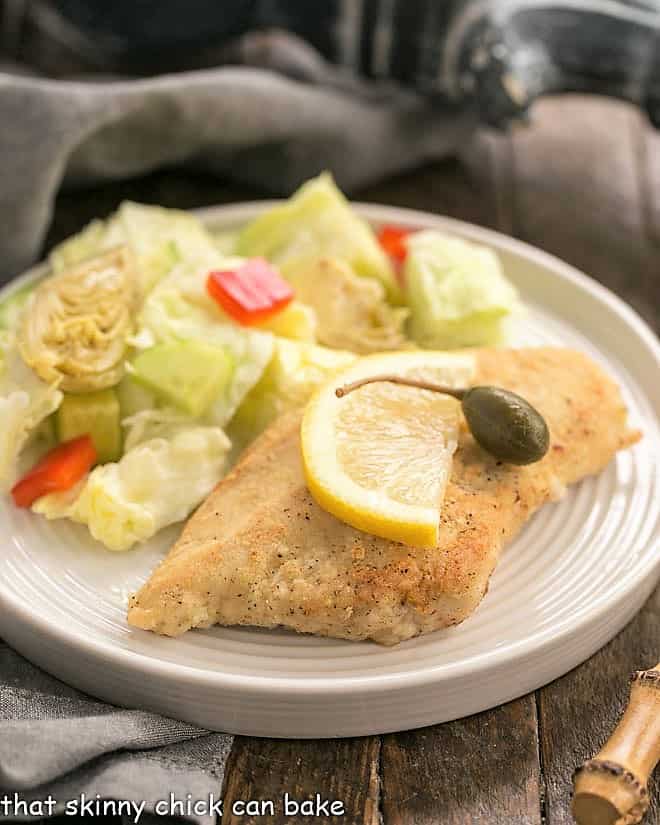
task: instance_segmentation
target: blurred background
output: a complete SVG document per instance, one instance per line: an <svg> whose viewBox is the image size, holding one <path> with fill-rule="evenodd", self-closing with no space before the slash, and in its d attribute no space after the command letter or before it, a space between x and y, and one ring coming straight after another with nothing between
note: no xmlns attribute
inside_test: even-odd
<svg viewBox="0 0 660 825"><path fill-rule="evenodd" d="M426 209L493 226L553 251L611 285L655 325L660 319L656 248L660 234L660 143L652 122L660 121L660 4L654 0L562 0L552 3L525 0L476 3L469 0L287 0L113 0L0 0L0 68L10 77L99 80L134 79L228 65L262 69L285 76L296 87L327 90L361 105L342 129L348 137L364 123L361 152L377 156L367 174L341 180L341 158L353 150L335 133L310 145L313 165L330 167L355 197ZM183 208L264 196L291 186L276 178L294 154L264 131L264 147L250 145L223 163L204 164L193 151L185 161L139 161L127 171L121 166L126 134L118 128L101 147L112 155L109 169L77 178L66 176L54 202L44 207L38 241L41 252L91 219L111 212L124 197ZM0 92L0 138L23 114L22 102L9 109ZM417 97L389 120L383 114L399 88ZM12 216L24 198L21 179L6 191L5 214ZM163 125L164 142L185 108L178 104ZM31 207L8 234L19 236L36 211ZM380 112L372 149L368 144L371 114ZM275 106L262 114L270 129L279 116ZM18 126L10 144L18 154L24 137ZM31 235L14 256L24 261L26 248L36 249ZM34 130L40 115L38 108L20 128ZM8 169L14 163L10 152L3 150ZM320 97L320 111L330 109L326 98Z"/></svg>
<svg viewBox="0 0 660 825"><path fill-rule="evenodd" d="M94 72L145 75L174 70L208 67L238 59L231 42L246 31L286 30L306 40L328 60L352 67L369 76L386 74L389 67L400 81L418 81L424 67L432 65L443 41L440 34L461 2L425 0L313 0L222 0L190 0L186 2L150 0L117 0L111 4L93 0L3 0L2 46L5 60L54 77ZM385 51L391 52L390 57L383 60Z"/></svg>

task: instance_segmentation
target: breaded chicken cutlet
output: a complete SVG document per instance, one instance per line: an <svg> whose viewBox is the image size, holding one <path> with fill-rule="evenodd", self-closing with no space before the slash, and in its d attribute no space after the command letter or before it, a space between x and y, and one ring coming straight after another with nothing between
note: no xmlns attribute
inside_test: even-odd
<svg viewBox="0 0 660 825"><path fill-rule="evenodd" d="M464 621L477 607L484 595L503 546L544 502L559 498L567 486L602 470L617 452L635 443L641 435L627 427L627 412L616 384L587 356L567 349L532 348L519 350L475 349L477 369L474 383L502 386L523 396L544 415L551 433L550 450L540 462L526 466L511 466L498 461L478 446L466 427L462 427L441 515L440 544L432 550L413 548L358 531L319 508L306 488L301 463L299 411L282 417L258 438L187 523L178 541L129 604L128 621L133 626L171 636L215 624L289 628L300 632L357 640L369 639L389 645Z"/></svg>

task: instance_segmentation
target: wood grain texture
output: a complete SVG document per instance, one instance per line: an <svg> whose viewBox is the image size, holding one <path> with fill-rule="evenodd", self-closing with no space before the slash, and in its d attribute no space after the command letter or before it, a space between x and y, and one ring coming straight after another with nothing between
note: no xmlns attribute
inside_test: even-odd
<svg viewBox="0 0 660 825"><path fill-rule="evenodd" d="M636 670L652 667L657 662L660 639L660 589L658 589L635 619L609 644L584 664L539 692L539 721L547 799L547 825L572 825L570 802L573 770L585 760L597 753L610 736L625 708L628 698L630 675ZM660 821L660 783L656 774L649 783L651 806L644 821L646 825L658 825Z"/></svg>
<svg viewBox="0 0 660 825"><path fill-rule="evenodd" d="M510 825L541 825L541 781L538 755L537 728L534 696L530 695L514 702L468 718L416 731L387 735L382 740L382 810L384 825L490 825L495 822Z"/></svg>
<svg viewBox="0 0 660 825"><path fill-rule="evenodd" d="M236 737L227 773L224 794L225 803L222 825L258 825L265 821L274 825L280 825L308 821L324 825L340 822L344 825L380 825L379 802L380 784L379 777L380 737L320 741L276 740ZM286 791L293 800L311 799L318 793L324 799L342 801L345 811L343 815L312 817L286 816L281 799ZM232 815L234 800L273 800L276 804L276 815L267 817Z"/></svg>

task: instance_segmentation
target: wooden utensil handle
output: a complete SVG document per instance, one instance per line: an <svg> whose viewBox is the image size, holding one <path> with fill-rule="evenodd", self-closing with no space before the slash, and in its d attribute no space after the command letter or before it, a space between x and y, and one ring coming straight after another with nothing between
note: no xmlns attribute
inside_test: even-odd
<svg viewBox="0 0 660 825"><path fill-rule="evenodd" d="M653 669L633 674L628 706L621 720L608 742L594 758L587 761L576 771L574 783L573 814L579 825L633 825L640 822L648 806L647 782L660 758L660 662Z"/></svg>

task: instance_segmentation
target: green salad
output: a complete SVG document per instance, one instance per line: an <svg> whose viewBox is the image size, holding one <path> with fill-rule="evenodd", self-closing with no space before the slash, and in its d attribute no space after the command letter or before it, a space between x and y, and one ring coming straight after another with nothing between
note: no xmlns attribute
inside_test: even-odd
<svg viewBox="0 0 660 825"><path fill-rule="evenodd" d="M149 538L164 526L185 519L229 469L239 452L281 413L304 404L319 385L364 353L415 348L447 349L500 343L507 317L517 308L517 295L492 251L435 230L411 231L393 227L373 228L355 213L328 173L306 183L287 201L267 211L235 232L215 233L190 213L126 202L107 221L97 220L50 252L48 276L13 290L0 303L0 482L20 507L28 507L49 519L68 518L86 525L93 536L111 550L124 551Z"/></svg>

